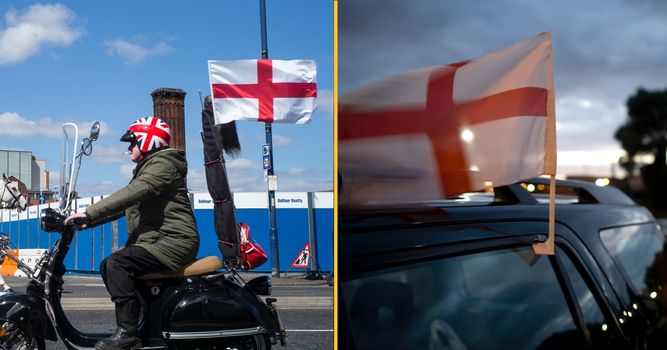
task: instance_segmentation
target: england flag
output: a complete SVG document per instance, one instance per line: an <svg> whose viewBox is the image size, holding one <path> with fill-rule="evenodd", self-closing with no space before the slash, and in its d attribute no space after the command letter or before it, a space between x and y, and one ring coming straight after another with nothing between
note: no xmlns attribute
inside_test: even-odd
<svg viewBox="0 0 667 350"><path fill-rule="evenodd" d="M556 175L555 115L553 87L553 69L550 33L543 33L503 50L471 60L442 66L428 67L385 78L342 96L339 105L338 133L339 163L342 185L339 203L352 205L407 202L450 197L473 190L508 184L543 174Z"/></svg>
<svg viewBox="0 0 667 350"><path fill-rule="evenodd" d="M215 122L219 124L228 123L235 120L248 120L264 122L273 122L303 124L309 122L312 114L316 108L317 87L316 80L316 63L311 60L275 60L261 59L259 60L209 61L208 63Z"/></svg>

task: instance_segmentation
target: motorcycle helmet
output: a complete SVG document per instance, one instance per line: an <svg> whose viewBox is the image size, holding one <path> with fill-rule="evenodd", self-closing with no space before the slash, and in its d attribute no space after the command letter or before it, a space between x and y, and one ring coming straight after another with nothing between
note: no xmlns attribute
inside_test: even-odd
<svg viewBox="0 0 667 350"><path fill-rule="evenodd" d="M161 119L153 116L144 118L141 118L131 124L125 134L121 137L120 141L125 142L130 142L132 146L136 144L143 155L162 148L170 147L171 135L170 129L167 123Z"/></svg>

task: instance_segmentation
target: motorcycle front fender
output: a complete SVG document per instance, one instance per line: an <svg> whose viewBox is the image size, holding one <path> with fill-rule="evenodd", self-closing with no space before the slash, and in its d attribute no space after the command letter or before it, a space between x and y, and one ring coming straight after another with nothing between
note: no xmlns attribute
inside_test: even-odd
<svg viewBox="0 0 667 350"><path fill-rule="evenodd" d="M56 332L46 313L44 300L25 293L4 292L0 292L0 320L7 321L11 321L21 326L28 332L37 337L50 340L57 340Z"/></svg>

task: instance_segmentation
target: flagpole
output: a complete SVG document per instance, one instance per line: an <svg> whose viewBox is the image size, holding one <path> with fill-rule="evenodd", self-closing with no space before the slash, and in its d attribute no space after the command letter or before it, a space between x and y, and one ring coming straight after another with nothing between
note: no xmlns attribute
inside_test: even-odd
<svg viewBox="0 0 667 350"><path fill-rule="evenodd" d="M270 224L269 233L271 248L271 276L275 278L280 278L279 250L278 245L278 234L276 222L275 207L275 190L268 186L268 196L269 218ZM260 0L261 43L261 59L268 59L267 31L266 24L266 11L265 0ZM268 148L269 166L267 170L267 179L270 184L271 180L274 175L273 149L272 142L272 122L265 122L266 145L268 143Z"/></svg>

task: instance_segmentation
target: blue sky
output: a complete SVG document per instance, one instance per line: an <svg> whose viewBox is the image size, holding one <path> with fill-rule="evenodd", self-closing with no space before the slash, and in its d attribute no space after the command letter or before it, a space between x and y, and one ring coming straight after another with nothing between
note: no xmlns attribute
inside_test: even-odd
<svg viewBox="0 0 667 350"><path fill-rule="evenodd" d="M150 93L161 86L186 90L185 111L187 156L189 164L188 186L194 191L206 191L201 140L201 110L198 91L209 95L207 60L260 59L260 34L259 1L87 1L38 2L9 0L0 2L0 149L32 151L35 158L46 161L46 167L51 173L51 187L58 184L62 138L61 125L66 122L75 122L86 135L93 120L102 122L102 132L91 157L84 160L80 175L78 189L81 195L109 194L129 182L134 165L124 153L126 145L118 141L128 125L138 118L152 115L153 108ZM268 52L271 59L312 59L317 62L318 108L308 125L273 124L274 162L280 191L312 191L333 190L333 2L328 0L267 0ZM265 142L264 123L243 121L237 123L242 149L237 159L228 159L229 178L233 191L266 191L260 146Z"/></svg>

